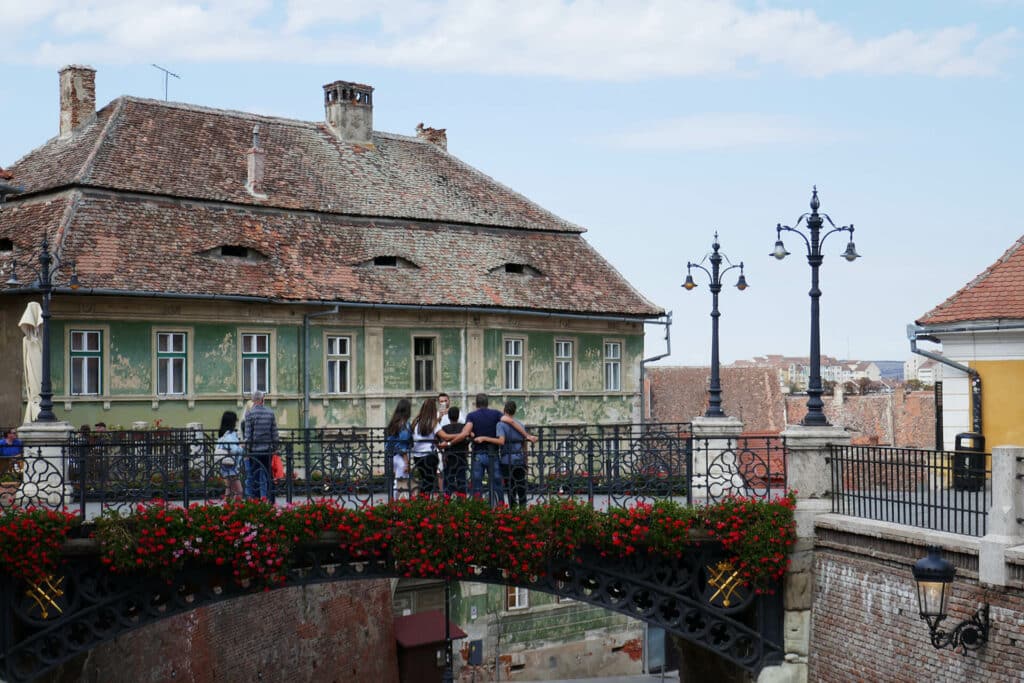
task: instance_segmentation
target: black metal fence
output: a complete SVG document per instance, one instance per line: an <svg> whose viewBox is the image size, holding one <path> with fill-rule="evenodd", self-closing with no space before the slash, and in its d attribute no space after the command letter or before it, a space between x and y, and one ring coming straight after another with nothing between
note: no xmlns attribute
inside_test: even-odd
<svg viewBox="0 0 1024 683"><path fill-rule="evenodd" d="M990 457L985 453L944 451L870 446L831 446L829 459L832 479L832 512L840 514L980 537L986 533L988 512L991 501Z"/></svg>
<svg viewBox="0 0 1024 683"><path fill-rule="evenodd" d="M217 451L215 432L185 430L115 431L73 436L63 443L28 445L0 488L0 508L30 505L68 508L84 517L93 517L105 509L128 509L142 502L160 499L184 504L220 502L235 491L247 496L261 496L260 481L267 481L267 494L281 504L328 498L349 506L376 504L411 495L463 494L489 496L492 502L530 503L554 499L582 499L597 507L624 507L643 501L668 498L695 505L733 495L771 499L785 493L785 471L782 444L778 438L693 440L688 424L597 425L530 428L540 439L529 447L522 465L500 452L484 458L480 453L432 451L421 458L389 443L380 428L283 430L276 450L284 472L275 477L268 457L248 453L237 457ZM408 463L407 477L400 476Z"/></svg>

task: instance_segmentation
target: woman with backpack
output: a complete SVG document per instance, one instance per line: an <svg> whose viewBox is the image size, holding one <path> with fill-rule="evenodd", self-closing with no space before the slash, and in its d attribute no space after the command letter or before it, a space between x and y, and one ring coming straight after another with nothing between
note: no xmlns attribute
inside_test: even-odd
<svg viewBox="0 0 1024 683"><path fill-rule="evenodd" d="M409 469L409 453L412 442L412 434L409 420L411 415L411 402L407 399L400 399L385 430L385 456L391 458L394 480L393 488L395 498L400 498L404 493L406 497L411 495Z"/></svg>

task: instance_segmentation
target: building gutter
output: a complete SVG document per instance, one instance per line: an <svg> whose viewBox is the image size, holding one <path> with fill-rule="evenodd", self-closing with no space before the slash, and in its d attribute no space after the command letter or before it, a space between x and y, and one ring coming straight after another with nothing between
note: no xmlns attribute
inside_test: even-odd
<svg viewBox="0 0 1024 683"><path fill-rule="evenodd" d="M339 313L340 305L334 305L332 309L304 314L303 320L303 428L308 431L310 419L310 375L309 362L311 319Z"/></svg>
<svg viewBox="0 0 1024 683"><path fill-rule="evenodd" d="M995 327L978 325L967 323L954 327L938 328L925 328L915 324L907 325L907 333L911 352L954 368L970 376L971 389L972 417L972 432L983 435L982 404L982 384L980 376L977 370L966 365L952 360L938 353L918 348L917 341L928 341L934 343L941 343L940 339L934 335L938 333L968 332L985 330L990 331L996 329L1015 329L1010 327ZM1014 328L1024 330L1024 323L1018 325Z"/></svg>
<svg viewBox="0 0 1024 683"><path fill-rule="evenodd" d="M337 306L347 308L377 310L399 310L453 312L481 314L502 314L551 318L560 318L653 324L671 324L661 319L665 314L641 314L633 316L577 313L497 307L415 304L399 304L321 300L293 300L247 295L232 295L165 292L144 292L103 288L87 288L53 287L53 294L80 296L110 296L196 300L203 301L227 301L299 306ZM3 290L0 293L9 295L38 294L38 287L22 287Z"/></svg>
<svg viewBox="0 0 1024 683"><path fill-rule="evenodd" d="M17 194L23 192L23 188L3 182L0 182L0 203L3 203L8 195Z"/></svg>
<svg viewBox="0 0 1024 683"><path fill-rule="evenodd" d="M640 365L640 423L646 421L646 400L647 392L645 384L646 368L647 363L656 361L665 358L671 354L670 330L672 319L672 312L668 311L665 316L665 320L647 321L653 324L663 324L665 327L665 335L666 351L661 354L647 358L642 359Z"/></svg>

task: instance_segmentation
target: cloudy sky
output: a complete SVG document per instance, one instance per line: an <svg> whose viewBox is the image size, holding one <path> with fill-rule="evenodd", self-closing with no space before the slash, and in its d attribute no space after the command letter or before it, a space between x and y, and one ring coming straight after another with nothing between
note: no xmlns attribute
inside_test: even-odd
<svg viewBox="0 0 1024 683"><path fill-rule="evenodd" d="M769 258L778 222L792 225L806 209L812 185L818 185L823 208L838 225L855 224L859 262L841 260L846 235L829 238L822 273L822 351L838 357L902 360L909 355L904 328L991 264L1024 232L1017 200L1021 190L1024 110L1024 0L826 1L635 0L264 1L152 2L0 0L0 166L8 166L58 132L57 68L78 62L96 67L99 105L121 95L164 98L164 78L153 62L182 76L169 82L170 100L311 120L323 118L321 85L339 79L370 83L375 89L375 129L411 135L417 123L448 129L449 151L587 230L587 238L648 298L673 313L671 363L708 363L711 299L704 286L690 293L680 289L688 260L701 260L718 230L723 252L743 263L751 288L742 293L730 288L721 295L722 359L726 361L768 353L807 354L810 272L794 235L786 241L794 256L780 263ZM651 327L647 350L656 354L663 345L660 328Z"/></svg>

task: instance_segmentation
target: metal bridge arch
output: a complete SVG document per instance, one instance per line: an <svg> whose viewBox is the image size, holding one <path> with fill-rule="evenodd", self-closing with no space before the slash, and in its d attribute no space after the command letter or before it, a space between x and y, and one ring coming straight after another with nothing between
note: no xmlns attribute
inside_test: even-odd
<svg viewBox="0 0 1024 683"><path fill-rule="evenodd" d="M501 569L471 565L463 581L520 586L573 599L615 611L662 628L756 674L764 666L782 661L782 595L753 595L714 578L714 572L723 560L720 548L709 544L692 548L679 558L635 556L625 560L612 560L593 553L574 558L550 558L546 573L511 583ZM254 593L255 589L235 585L229 571L219 568L199 567L183 572L171 583L158 578L111 574L101 566L95 542L82 540L69 544L70 552L62 574L47 585L32 587L6 579L0 585L3 612L0 672L7 681L30 681L80 654L129 631L211 604ZM282 588L338 581L404 577L390 558L356 561L341 553L332 542L300 547L296 564ZM722 602L722 586L730 590L727 605Z"/></svg>

